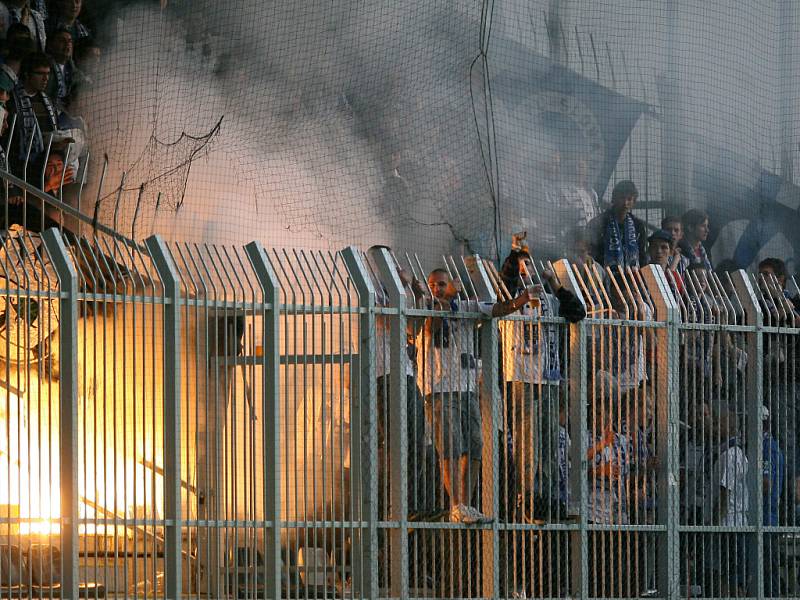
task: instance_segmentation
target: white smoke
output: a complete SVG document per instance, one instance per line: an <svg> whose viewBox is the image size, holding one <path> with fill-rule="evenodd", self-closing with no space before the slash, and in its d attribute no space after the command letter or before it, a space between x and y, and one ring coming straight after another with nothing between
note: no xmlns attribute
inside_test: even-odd
<svg viewBox="0 0 800 600"><path fill-rule="evenodd" d="M482 228L492 230L493 212L481 160L470 95L470 64L478 51L479 7L454 11L452 3L367 3L327 2L285 3L239 2L233 7L210 1L172 3L164 13L149 6L132 6L116 14L114 44L106 53L96 87L82 98L77 110L89 122L94 158L107 153L114 168L108 179L118 181L119 172L139 159L152 133L161 143L177 140L182 133L201 136L222 119L220 132L192 166L183 207L176 213L163 205L155 216L153 198L137 212L136 237L155 232L186 241L239 244L257 238L269 246L297 245L334 248L349 244L390 243L433 254L452 250L456 240ZM129 181L118 212L119 228L130 234L139 181ZM111 222L115 197L104 200L101 216ZM107 180L104 196L114 187ZM152 164L153 174L165 165Z"/></svg>

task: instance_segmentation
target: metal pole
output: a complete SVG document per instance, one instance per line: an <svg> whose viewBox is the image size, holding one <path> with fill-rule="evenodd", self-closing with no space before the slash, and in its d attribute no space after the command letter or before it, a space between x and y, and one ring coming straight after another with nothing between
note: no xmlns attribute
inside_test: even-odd
<svg viewBox="0 0 800 600"><path fill-rule="evenodd" d="M501 399L498 378L498 319L492 319L483 323L480 338L481 365L482 371L480 397L480 405L483 427L483 449L481 465L482 498L481 505L493 518L491 526L482 530L482 596L489 598L500 597L499 576L499 529L498 525L499 507L499 458L498 435ZM493 288L477 256L474 261L477 267L470 275L478 282L475 288L488 291L491 298L480 298L481 301L494 301Z"/></svg>
<svg viewBox="0 0 800 600"><path fill-rule="evenodd" d="M762 330L764 315L755 290L749 277L742 269L731 274L731 278L745 313L746 323L754 329L747 332L747 396L745 400L745 444L748 463L747 478L747 486L749 497L748 523L756 528L755 534L746 534L751 542L745 545L747 552L746 567L748 576L748 594L757 598L764 598L763 543L763 526L762 479L763 462L762 441L762 408L764 401L763 378L763 334Z"/></svg>
<svg viewBox="0 0 800 600"><path fill-rule="evenodd" d="M151 236L145 243L161 280L163 288L163 371L162 375L164 434L164 494L165 538L164 559L165 593L167 598L180 598L182 594L182 560L181 549L182 527L181 502L181 418L180 411L181 389L181 293L179 273L173 258L164 241L159 236Z"/></svg>
<svg viewBox="0 0 800 600"><path fill-rule="evenodd" d="M361 312L359 327L359 350L357 363L361 386L352 385L352 389L360 389L361 394L352 399L352 413L359 416L351 418L351 439L353 444L360 444L360 448L351 452L351 468L356 472L361 471L361 478L353 477L357 481L361 481L361 489L354 489L360 504L362 521L366 520L366 530L362 524L353 546L353 593L364 598L375 598L379 597L377 565L377 523L378 519L377 502L378 495L377 474L377 392L375 362L375 291L359 250L353 247L347 247L341 252L359 297Z"/></svg>
<svg viewBox="0 0 800 600"><path fill-rule="evenodd" d="M408 502L408 421L406 407L407 385L404 355L407 356L406 325L406 299L405 290L399 278L396 265L388 250L382 249L373 256L380 272L380 281L385 286L390 306L397 308L397 315L391 319L389 388L388 433L390 442L391 472L387 474L390 485L389 504L392 510L388 516L390 521L399 521L399 528L390 529L390 543L388 551L390 558L391 577L390 597L407 598L409 593ZM376 350L381 353L383 347Z"/></svg>
<svg viewBox="0 0 800 600"><path fill-rule="evenodd" d="M670 290L665 274L659 266L647 265L641 271L657 316L666 323L666 328L655 329L655 365L652 371L655 377L655 397L659 399L655 404L656 434L658 451L663 453L664 459L659 461L657 476L658 511L657 522L666 526L666 539L657 555L657 586L667 600L680 598L680 544L679 521L679 448L680 440L678 424L680 418L679 405L680 399L679 388L680 356L678 324L680 320L679 308Z"/></svg>
<svg viewBox="0 0 800 600"><path fill-rule="evenodd" d="M279 381L280 375L280 299L279 294L280 284L264 249L259 242L253 241L245 247L262 290L264 306L262 337L263 354L261 359L263 375L262 390L262 411L263 443L264 519L272 522L271 529L265 529L265 556L266 598L277 600L281 597L281 466L281 422Z"/></svg>
<svg viewBox="0 0 800 600"><path fill-rule="evenodd" d="M79 419L78 415L77 330L77 299L78 285L77 272L58 229L50 228L43 235L44 242L58 276L60 288L59 301L59 361L60 375L59 392L60 412L59 445L61 500L61 584L63 597L78 598L78 542L79 526L78 441Z"/></svg>
<svg viewBox="0 0 800 600"><path fill-rule="evenodd" d="M570 470L569 489L577 493L576 502L579 507L579 517L578 530L571 535L570 551L570 562L571 588L573 596L580 598L588 598L588 561L587 548L588 542L587 517L588 489L586 451L586 432L588 392L587 325L583 321L570 325L570 336L568 370L566 374L570 400L568 408L569 435L572 441L570 450L569 463L573 466ZM564 286L578 296L585 308L589 308L581 290L580 285L568 261L562 260L553 265L556 273Z"/></svg>

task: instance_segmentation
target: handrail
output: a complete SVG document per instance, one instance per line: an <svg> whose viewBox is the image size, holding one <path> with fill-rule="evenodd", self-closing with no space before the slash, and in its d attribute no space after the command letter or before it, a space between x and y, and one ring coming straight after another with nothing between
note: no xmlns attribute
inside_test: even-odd
<svg viewBox="0 0 800 600"><path fill-rule="evenodd" d="M97 222L96 219L89 217L75 208L33 185L14 175L0 166L0 179L6 180L10 185L14 185L29 194L48 204L48 205L69 215L92 227L96 231L106 234L114 239L142 252L146 251L144 246L139 244L110 227Z"/></svg>

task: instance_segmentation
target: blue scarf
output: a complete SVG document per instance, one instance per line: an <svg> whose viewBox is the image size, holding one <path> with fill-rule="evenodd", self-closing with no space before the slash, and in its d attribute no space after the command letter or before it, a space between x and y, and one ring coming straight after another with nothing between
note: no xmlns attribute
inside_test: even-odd
<svg viewBox="0 0 800 600"><path fill-rule="evenodd" d="M605 266L639 267L639 249L634 218L631 214L627 214L621 229L614 215L610 215L607 224L605 238L604 261Z"/></svg>
<svg viewBox="0 0 800 600"><path fill-rule="evenodd" d="M433 331L433 346L439 348L449 348L450 342L450 331L449 320L446 318L441 318L441 326ZM454 313L458 311L458 303L454 300L450 300L449 305L450 311Z"/></svg>

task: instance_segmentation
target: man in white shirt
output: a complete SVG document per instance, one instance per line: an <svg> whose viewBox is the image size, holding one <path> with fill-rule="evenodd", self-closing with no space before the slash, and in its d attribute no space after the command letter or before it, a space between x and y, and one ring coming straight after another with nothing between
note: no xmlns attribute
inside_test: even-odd
<svg viewBox="0 0 800 600"><path fill-rule="evenodd" d="M462 317L459 313L480 313L486 317L501 317L516 311L534 298L528 289L511 301L494 304L462 299L461 284L441 268L430 272L428 283L434 296L433 309L448 311L452 315L445 317L428 317L418 337L417 350L418 377L432 415L436 446L440 459L443 482L450 500L450 521L468 523L486 522L491 520L471 505L471 497L478 477L482 455L482 423L478 398L478 375L477 326L474 319Z"/></svg>
<svg viewBox="0 0 800 600"><path fill-rule="evenodd" d="M540 318L562 317L574 324L587 316L583 305L573 293L562 286L552 271L546 270L542 274L542 282L548 284L553 293L547 293L542 284L532 287L534 300L520 309L520 314L531 318L527 320L510 319L501 321L502 363L506 391L507 411L510 416L519 491L518 503L528 519L541 524L544 520L552 518L558 494L558 399L561 380L561 339L566 333L559 324L535 322ZM524 250L512 250L502 265L501 276L505 285L512 295L519 289L524 288L524 281L532 282L531 256Z"/></svg>

